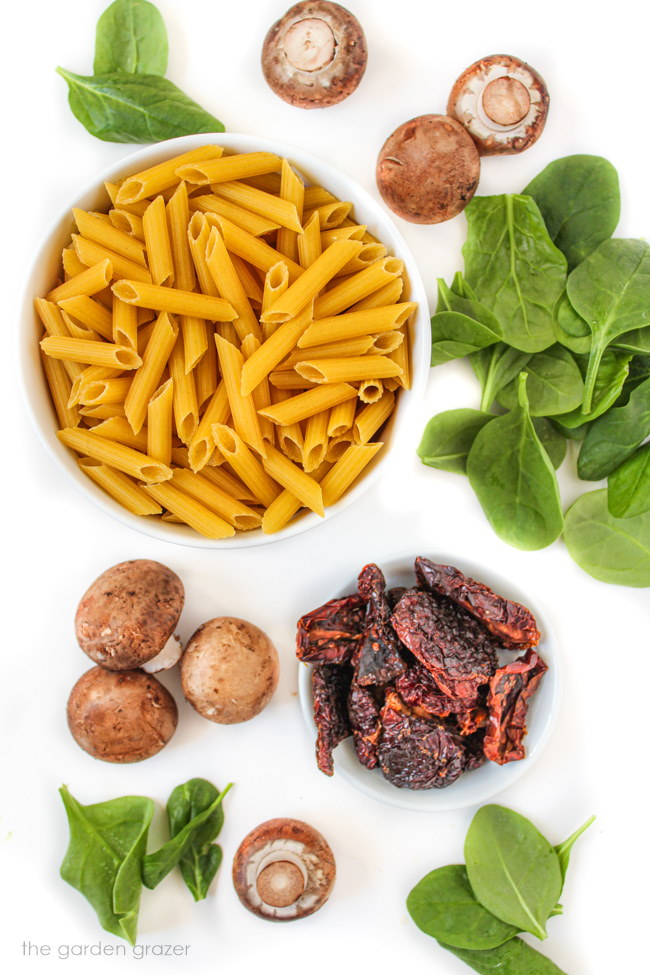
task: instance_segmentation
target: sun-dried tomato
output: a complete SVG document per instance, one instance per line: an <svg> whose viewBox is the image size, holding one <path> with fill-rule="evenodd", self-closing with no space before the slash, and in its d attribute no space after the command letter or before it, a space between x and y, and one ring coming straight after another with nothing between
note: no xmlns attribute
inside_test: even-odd
<svg viewBox="0 0 650 975"><path fill-rule="evenodd" d="M488 722L489 713L486 707L477 706L455 714L461 736L469 736L486 727Z"/></svg>
<svg viewBox="0 0 650 975"><path fill-rule="evenodd" d="M525 755L523 740L526 733L526 718L529 697L535 692L548 667L535 650L529 649L523 656L498 669L490 681L488 699L489 718L484 741L484 751L487 758L501 765L511 761L523 759Z"/></svg>
<svg viewBox="0 0 650 975"><path fill-rule="evenodd" d="M463 742L459 736L439 722L413 715L403 704L396 693L389 693L384 707L381 712L382 733L378 751L379 761L384 777L398 787L419 790L447 787L461 774L466 765Z"/></svg>
<svg viewBox="0 0 650 975"><path fill-rule="evenodd" d="M402 597L392 616L393 625L400 639L416 657L432 674L440 689L449 696L465 699L466 706L472 706L477 697L479 686L487 682L496 669L496 653L494 640L478 622L464 610L449 601L419 590L410 590Z"/></svg>
<svg viewBox="0 0 650 975"><path fill-rule="evenodd" d="M301 661L317 664L340 664L349 662L355 649L361 638L365 623L365 601L355 594L340 599L332 600L301 617L297 625L296 654Z"/></svg>
<svg viewBox="0 0 650 975"><path fill-rule="evenodd" d="M353 679L348 698L348 707L349 719L357 755L361 764L372 770L377 764L377 746L381 732L380 709L373 693L372 689L360 685Z"/></svg>
<svg viewBox="0 0 650 975"><path fill-rule="evenodd" d="M391 607L386 594L386 585L384 575L376 565L370 564L363 568L359 576L358 590L360 597L366 601L365 625L358 656L357 669L357 681L361 686L387 684L406 670L406 664L400 652L400 644L399 639L391 623Z"/></svg>
<svg viewBox="0 0 650 975"><path fill-rule="evenodd" d="M451 714L456 710L466 710L466 704L465 700L453 698L441 691L432 674L423 664L417 662L396 680L395 685L396 690L405 703L412 707L418 707L433 715L445 717Z"/></svg>
<svg viewBox="0 0 650 975"><path fill-rule="evenodd" d="M541 639L534 615L525 606L500 596L487 586L465 575L453 566L437 564L419 556L415 561L415 571L418 582L421 586L447 597L470 613L498 638L502 646L511 649L525 649L536 646Z"/></svg>
<svg viewBox="0 0 650 975"><path fill-rule="evenodd" d="M312 679L313 709L314 719L317 729L316 756L319 769L327 775L333 775L333 749L344 739L351 735L347 707L347 701L352 675L352 668L348 666L332 665L320 665L313 668Z"/></svg>

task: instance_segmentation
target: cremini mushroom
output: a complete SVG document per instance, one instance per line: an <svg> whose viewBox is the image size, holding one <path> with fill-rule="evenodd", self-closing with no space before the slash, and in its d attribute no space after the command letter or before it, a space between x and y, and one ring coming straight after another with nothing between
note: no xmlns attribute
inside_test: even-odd
<svg viewBox="0 0 650 975"><path fill-rule="evenodd" d="M69 728L77 744L95 758L114 763L129 763L141 761L154 755L164 747L173 735L177 722L177 708L173 697L156 678L141 671L112 671L96 666L84 673L71 690L67 705L67 717Z"/></svg>
<svg viewBox="0 0 650 975"><path fill-rule="evenodd" d="M473 139L481 155L520 153L530 147L539 137L545 125L549 104L549 97L545 83L537 71L516 57L505 55L493 55L477 61L464 71L453 86L447 108L448 114L462 123Z"/></svg>
<svg viewBox="0 0 650 975"><path fill-rule="evenodd" d="M430 114L413 118L396 129L383 145L378 158L376 177L379 190L386 204L403 219L416 223L427 224L442 222L460 213L473 196L479 181L480 161L478 151L466 130L457 120L442 115Z"/></svg>
<svg viewBox="0 0 650 975"><path fill-rule="evenodd" d="M349 96L357 87L365 70L367 55L364 33L357 19L344 7L326 0L296 3L285 15L271 27L265 38L262 54L262 67L265 79L274 92L289 104L302 108L320 108L334 105Z"/></svg>
<svg viewBox="0 0 650 975"><path fill-rule="evenodd" d="M173 636L184 602L184 588L178 576L169 568L155 561L142 559L124 562L109 568L96 579L81 599L75 616L75 631L80 648L96 663L109 670L129 670L145 666L151 673L172 666L179 660L182 649L178 641Z"/></svg>
<svg viewBox="0 0 650 975"><path fill-rule="evenodd" d="M334 883L336 872L334 857L331 849L321 834L311 826L301 821L287 818L278 818L264 822L246 836L236 852L233 863L233 881L235 889L243 905L259 917L274 921L288 921L303 918L315 912L327 901Z"/></svg>

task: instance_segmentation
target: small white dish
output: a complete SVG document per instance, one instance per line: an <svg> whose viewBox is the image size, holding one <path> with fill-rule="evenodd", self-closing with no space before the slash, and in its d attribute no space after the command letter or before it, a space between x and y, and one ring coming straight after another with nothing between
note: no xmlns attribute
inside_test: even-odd
<svg viewBox="0 0 650 975"><path fill-rule="evenodd" d="M379 768L369 770L358 762L352 738L345 739L334 750L334 773L368 796L398 807L423 812L446 812L484 803L519 780L533 765L550 738L559 707L560 693L560 655L552 627L546 614L529 594L522 592L506 578L456 555L423 551L377 562L385 575L388 587L401 586L411 587L415 584L413 566L416 555L422 555L437 563L456 566L465 574L491 587L498 594L527 606L535 616L542 636L538 649L548 668L536 692L530 700L527 718L528 731L524 740L527 758L500 766L487 760L480 768L464 773L447 788L416 791L398 788L384 778ZM299 699L310 738L315 743L317 731L314 721L311 682L311 665L299 663ZM339 591L324 595L322 603L356 592L357 578L356 574ZM514 659L524 651L503 651L500 663Z"/></svg>
<svg viewBox="0 0 650 975"><path fill-rule="evenodd" d="M20 343L21 370L27 407L43 445L80 491L105 512L134 529L161 540L203 548L239 548L274 542L297 534L322 523L323 519L310 511L276 534L265 534L259 529L218 540L205 538L184 525L166 523L157 518L133 515L106 494L79 470L73 453L56 438L57 423L40 362L38 340L42 330L34 311L33 300L49 291L59 272L62 248L70 242L73 207L90 210L106 208L108 201L104 181L114 182L174 156L207 144L217 144L236 152L268 151L288 158L309 184L324 186L341 200L353 202L356 218L387 247L390 254L403 260L410 289L409 299L418 303L418 311L409 321L412 389L401 391L397 406L382 433L385 446L340 501L326 509L325 518L330 518L356 500L377 480L392 460L393 448L411 427L411 416L423 395L429 372L430 350L430 328L426 292L414 259L401 235L383 207L366 191L338 169L299 149L281 142L245 135L208 133L169 140L135 152L96 176L78 196L65 205L38 248L24 288Z"/></svg>

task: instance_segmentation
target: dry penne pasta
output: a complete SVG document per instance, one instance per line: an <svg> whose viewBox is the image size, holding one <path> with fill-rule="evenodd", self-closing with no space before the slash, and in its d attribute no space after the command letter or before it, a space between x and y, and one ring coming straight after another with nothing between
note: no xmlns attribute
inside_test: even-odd
<svg viewBox="0 0 650 975"><path fill-rule="evenodd" d="M312 210L317 207L332 203L338 202L335 196L330 192L324 188L319 186L305 186L304 203L305 210Z"/></svg>
<svg viewBox="0 0 650 975"><path fill-rule="evenodd" d="M342 382L334 384L318 386L301 394L292 397L261 410L261 415L268 417L272 422L283 425L299 422L315 414L333 407L349 399L357 398L357 391L354 386Z"/></svg>
<svg viewBox="0 0 650 975"><path fill-rule="evenodd" d="M387 356L365 355L361 356L336 359L305 360L296 364L296 371L303 377L317 383L346 383L362 381L366 379L380 379L386 377L399 376L402 372L402 368L392 359Z"/></svg>
<svg viewBox="0 0 650 975"><path fill-rule="evenodd" d="M79 394L79 403L84 406L91 406L105 404L118 404L123 403L131 384L131 378L118 378L112 377L89 382L84 382L80 385Z"/></svg>
<svg viewBox="0 0 650 975"><path fill-rule="evenodd" d="M79 468L92 480L116 501L132 513L137 515L148 516L162 514L162 507L156 502L130 477L98 460L88 457L80 457L77 461Z"/></svg>
<svg viewBox="0 0 650 975"><path fill-rule="evenodd" d="M257 500L267 507L281 491L273 478L269 476L255 456L235 430L225 425L215 424L213 428L213 434L216 446L225 457L237 476L248 486Z"/></svg>
<svg viewBox="0 0 650 975"><path fill-rule="evenodd" d="M132 348L137 349L138 341L138 310L134 305L130 305L114 297L113 301L111 327L113 342Z"/></svg>
<svg viewBox="0 0 650 975"><path fill-rule="evenodd" d="M80 235L95 242L127 259L143 266L146 264L143 243L135 238L130 234L114 227L109 218L107 224L102 217L107 215L93 214L80 209L73 209L73 213Z"/></svg>
<svg viewBox="0 0 650 975"><path fill-rule="evenodd" d="M303 269L296 263L285 257L274 248L243 230L235 224L219 216L219 222L226 246L231 251L252 265L265 273L281 260L285 262L291 282L303 274Z"/></svg>
<svg viewBox="0 0 650 975"><path fill-rule="evenodd" d="M235 498L201 474L184 469L176 469L172 479L172 484L178 487L213 511L234 528L241 531L247 531L260 527L262 519L261 514Z"/></svg>
<svg viewBox="0 0 650 975"><path fill-rule="evenodd" d="M73 246L65 248L62 252L62 262L65 281L87 270L86 266L80 261Z"/></svg>
<svg viewBox="0 0 650 975"><path fill-rule="evenodd" d="M243 365L241 377L241 393L245 396L251 393L272 371L296 345L299 338L312 320L312 310L310 305L294 318L281 324L251 356Z"/></svg>
<svg viewBox="0 0 650 975"><path fill-rule="evenodd" d="M101 258L98 262L86 267L86 269L52 290L47 296L47 301L58 302L63 299L83 295L93 295L103 290L111 281L113 274L113 267L110 260Z"/></svg>
<svg viewBox="0 0 650 975"><path fill-rule="evenodd" d="M271 389L267 375L252 390L253 403L258 414L260 429L263 440L275 443L274 426L269 419L260 415L260 411L271 404ZM242 342L241 351L245 361L242 371L242 390L244 387L244 372L246 368L246 363L261 347L258 339L252 335L247 335Z"/></svg>
<svg viewBox="0 0 650 975"><path fill-rule="evenodd" d="M76 427L80 419L80 414L75 405L69 405L70 396L72 383L69 376L60 360L53 359L42 353L41 360L60 427Z"/></svg>
<svg viewBox="0 0 650 975"><path fill-rule="evenodd" d="M349 278L330 290L316 301L315 308L315 319L321 319L338 314L402 274L404 269L403 262L395 258L384 258Z"/></svg>
<svg viewBox="0 0 650 975"><path fill-rule="evenodd" d="M346 239L363 240L367 229L366 225L353 225L352 226L340 227L325 231L321 231L321 244L324 249L337 239Z"/></svg>
<svg viewBox="0 0 650 975"><path fill-rule="evenodd" d="M95 435L108 438L129 447L147 454L148 444L148 437L146 428L143 427L137 434L133 432L128 421L125 418L114 416L101 422L94 426L93 431Z"/></svg>
<svg viewBox="0 0 650 975"><path fill-rule="evenodd" d="M303 233L297 237L297 247L300 265L305 269L311 266L322 253L323 249L330 245L324 244L322 238L320 230L320 224L318 211L315 211L311 218L305 224Z"/></svg>
<svg viewBox="0 0 650 975"><path fill-rule="evenodd" d="M219 365L226 390L234 427L238 435L259 454L265 455L265 448L260 428L258 415L251 395L242 395L241 389L242 383L242 371L244 364L242 353L231 343L219 335L215 335Z"/></svg>
<svg viewBox="0 0 650 975"><path fill-rule="evenodd" d="M352 210L352 203L339 201L325 203L325 204L311 210L306 209L303 215L304 222L308 222L312 218L314 212L318 212L320 226L322 230L328 230L340 226Z"/></svg>
<svg viewBox="0 0 650 975"><path fill-rule="evenodd" d="M230 259L238 275L243 287L245 294L249 300L257 306L261 306L263 297L263 289L256 270L236 254L229 252Z"/></svg>
<svg viewBox="0 0 650 975"><path fill-rule="evenodd" d="M120 205L133 204L156 195L164 190L177 185L180 180L176 173L181 166L210 159L219 158L223 152L223 148L216 146L204 146L175 157L125 179L119 188L113 200L115 204Z"/></svg>
<svg viewBox="0 0 650 975"><path fill-rule="evenodd" d="M243 285L231 260L227 249L220 233L216 227L212 227L207 243L205 255L207 265L220 294L232 305L236 312L234 326L240 341L249 333L261 339L261 330L256 316L246 295Z"/></svg>
<svg viewBox="0 0 650 975"><path fill-rule="evenodd" d="M135 214L126 209L118 208L114 208L109 211L109 215L111 222L115 228L131 235L143 244L144 242L144 233L142 223L142 217Z"/></svg>
<svg viewBox="0 0 650 975"><path fill-rule="evenodd" d="M384 389L382 380L378 379L370 379L359 382L358 391L359 401L365 404L370 404L375 402L381 398Z"/></svg>
<svg viewBox="0 0 650 975"><path fill-rule="evenodd" d="M383 446L382 442L363 445L349 445L342 456L325 476L321 482L324 504L328 506L336 503L359 476L363 470L376 454Z"/></svg>
<svg viewBox="0 0 650 975"><path fill-rule="evenodd" d="M405 337L404 333L400 330L391 330L374 336L371 347L368 351L382 355L388 354L396 350L402 343Z"/></svg>
<svg viewBox="0 0 650 975"><path fill-rule="evenodd" d="M212 321L231 321L237 317L235 309L224 299L196 293L184 292L176 289L161 287L132 280L121 280L113 285L113 294L121 300L133 305L146 307L161 312L199 317Z"/></svg>
<svg viewBox="0 0 650 975"><path fill-rule="evenodd" d="M59 336L48 336L41 340L41 347L44 353L54 358L61 359L69 359L75 362L128 370L138 369L142 361L135 350L111 343L79 339L71 337Z"/></svg>
<svg viewBox="0 0 650 975"><path fill-rule="evenodd" d="M304 360L307 354L310 359L360 356L372 350L374 343L373 336L359 336L357 337L331 342L327 344L311 347L307 351L299 348L293 350L291 354L281 363L280 368L294 368L297 363Z"/></svg>
<svg viewBox="0 0 650 975"><path fill-rule="evenodd" d="M167 204L166 209L167 227L174 274L173 279L176 287L184 291L192 291L194 287L196 278L194 265L188 239L188 227L190 218L187 187L183 181L177 188Z"/></svg>
<svg viewBox="0 0 650 975"><path fill-rule="evenodd" d="M273 534L285 527L302 507L300 500L288 490L284 490L265 511L262 522L262 531L266 534ZM319 483L330 468L330 464L324 463L311 475L313 479Z"/></svg>
<svg viewBox="0 0 650 975"><path fill-rule="evenodd" d="M303 334L297 343L302 349L360 335L371 335L400 328L415 310L416 305L412 301L390 306L386 306L365 311L347 313L316 320Z"/></svg>
<svg viewBox="0 0 650 975"><path fill-rule="evenodd" d="M302 233L301 218L294 203L257 189L239 181L233 181L212 185L211 189L216 196L241 206L296 233Z"/></svg>
<svg viewBox="0 0 650 975"><path fill-rule="evenodd" d="M168 466L171 464L172 448L172 417L173 395L173 381L171 377L157 389L149 400L147 412L147 453Z"/></svg>
<svg viewBox="0 0 650 975"><path fill-rule="evenodd" d="M171 287L174 281L174 267L169 236L165 203L163 198L160 194L152 202L143 215L143 228L147 250L148 264L152 282L155 286L166 286ZM123 277L131 277L126 272Z"/></svg>
<svg viewBox="0 0 650 975"><path fill-rule="evenodd" d="M307 419L305 426L303 457L303 465L305 472L310 473L318 468L324 460L327 451L329 411L325 410Z"/></svg>
<svg viewBox="0 0 650 975"><path fill-rule="evenodd" d="M134 432L138 433L144 424L149 400L158 386L164 370L167 364L178 335L178 327L166 312L162 312L157 320L142 358L142 364L135 374L124 404L126 415Z"/></svg>
<svg viewBox="0 0 650 975"><path fill-rule="evenodd" d="M104 338L119 345L126 344L115 340L113 328L113 317L110 311L97 301L86 295L79 295L74 297L60 300L58 305L66 314L86 328L96 332Z"/></svg>
<svg viewBox="0 0 650 975"><path fill-rule="evenodd" d="M183 339L184 357L184 367L187 374L196 368L208 349L208 332L205 320L191 316L182 315L180 319L180 326Z"/></svg>
<svg viewBox="0 0 650 975"><path fill-rule="evenodd" d="M226 182L280 171L284 161L277 155L265 152L253 152L226 156L203 162L187 163L177 169L177 175L182 179L198 185Z"/></svg>
<svg viewBox="0 0 650 975"><path fill-rule="evenodd" d="M188 444L198 425L198 417L199 413L193 372L186 372L183 342L183 336L179 334L170 355L168 365L171 378L173 382L173 410L176 434L184 444Z"/></svg>
<svg viewBox="0 0 650 975"><path fill-rule="evenodd" d="M354 399L349 399L331 409L329 416L327 431L328 437L337 437L351 429L354 422L357 406L357 401Z"/></svg>
<svg viewBox="0 0 650 975"><path fill-rule="evenodd" d="M215 449L212 427L216 424L226 424L230 415L230 408L225 383L221 382L213 394L188 445L188 455L189 465L193 471L197 472L203 469L209 462Z"/></svg>
<svg viewBox="0 0 650 975"><path fill-rule="evenodd" d="M266 311L274 301L282 295L287 289L289 285L289 276L287 264L281 260L275 264L266 272L262 300L262 311ZM268 338L275 326L263 325L264 339Z"/></svg>
<svg viewBox="0 0 650 975"><path fill-rule="evenodd" d="M326 461L333 464L339 460L348 448L354 441L352 430L348 430L343 433L335 437L331 438L328 444L326 455Z"/></svg>
<svg viewBox="0 0 650 975"><path fill-rule="evenodd" d="M279 229L279 224L269 220L238 205L213 194L194 196L189 200L190 211L198 211L205 214L215 214L225 218L248 233L255 237L263 235Z"/></svg>
<svg viewBox="0 0 650 975"><path fill-rule="evenodd" d="M297 497L304 505L323 517L324 511L321 486L297 465L273 446L269 444L262 463L265 470L274 480Z"/></svg>
<svg viewBox="0 0 650 975"><path fill-rule="evenodd" d="M195 367L195 379L197 398L197 402L200 408L209 400L217 388L218 376L218 366L216 345L214 340L215 332L213 325L206 323L207 331L206 335L208 344L205 353Z"/></svg>
<svg viewBox="0 0 650 975"><path fill-rule="evenodd" d="M295 206L299 221L302 225L302 220L304 196L304 185L302 181L293 170L287 160L283 159L281 163L281 173L280 198L289 202ZM302 236L302 227L298 231L281 226L278 232L276 247L281 253L294 261L298 261L298 235Z"/></svg>
<svg viewBox="0 0 650 975"><path fill-rule="evenodd" d="M91 457L147 483L157 483L173 476L170 468L141 452L117 442L98 436L94 432L78 429L65 428L57 434L62 443L82 454L86 454Z"/></svg>
<svg viewBox="0 0 650 975"><path fill-rule="evenodd" d="M149 494L160 504L186 524L193 528L202 535L209 538L227 538L235 534L235 530L231 525L193 497L181 490L173 484L168 483L146 484L143 489Z"/></svg>
<svg viewBox="0 0 650 975"><path fill-rule="evenodd" d="M151 282L151 274L147 268L118 254L101 245L73 233L72 238L78 258L88 267L92 267L101 262L108 261L112 271L113 279L127 278L145 282Z"/></svg>
<svg viewBox="0 0 650 975"><path fill-rule="evenodd" d="M358 413L354 421L353 428L354 438L357 444L366 444L388 418L392 412L394 405L394 393L390 391L384 391L380 399L366 407Z"/></svg>

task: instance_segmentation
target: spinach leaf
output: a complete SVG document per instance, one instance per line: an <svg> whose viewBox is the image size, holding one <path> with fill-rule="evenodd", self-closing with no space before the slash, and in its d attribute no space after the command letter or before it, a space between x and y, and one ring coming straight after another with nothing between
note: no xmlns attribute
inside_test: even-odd
<svg viewBox="0 0 650 975"><path fill-rule="evenodd" d="M167 67L168 49L167 33L163 19L157 8L147 0L115 0L100 16L97 24L94 69L95 76L116 72L147 74L164 76Z"/></svg>
<svg viewBox="0 0 650 975"><path fill-rule="evenodd" d="M463 249L466 280L481 301L491 309L501 324L505 341L519 350L531 353L540 351L555 343L553 327L554 308L565 287L567 266L565 257L551 241L536 203L530 197L511 195L476 197L467 205L468 237Z"/></svg>
<svg viewBox="0 0 650 975"><path fill-rule="evenodd" d="M551 238L566 257L570 268L577 266L603 241L612 236L620 216L620 191L617 171L612 164L602 157L590 155L572 155L552 161L522 192L532 197L538 205Z"/></svg>
<svg viewBox="0 0 650 975"><path fill-rule="evenodd" d="M543 417L566 413L579 406L582 400L584 385L580 370L571 353L560 344L555 344L545 351L532 355L526 365L527 379L526 390L529 401L530 416ZM517 404L517 385L515 379L499 392L497 399L502 406L511 409Z"/></svg>
<svg viewBox="0 0 650 975"><path fill-rule="evenodd" d="M632 390L625 405L612 408L592 424L582 445L577 464L578 476L584 480L598 480L612 473L634 452L650 433L650 377Z"/></svg>
<svg viewBox="0 0 650 975"><path fill-rule="evenodd" d="M554 330L557 341L575 353L580 354L589 353L591 346L591 332L588 325L577 313L571 304L565 290L555 307Z"/></svg>
<svg viewBox="0 0 650 975"><path fill-rule="evenodd" d="M210 783L202 779L193 779L175 789L168 800L167 809L171 839L158 850L144 858L142 874L145 886L154 889L178 863L195 900L203 899L222 859L220 848L218 854L210 845L220 831L223 823L222 801L230 788L230 784L221 793Z"/></svg>
<svg viewBox="0 0 650 975"><path fill-rule="evenodd" d="M135 944L139 906L142 885L141 870L148 832L154 809L154 803L146 797L129 796L85 806L78 802L64 784L59 791L66 810L70 831L70 842L60 870L63 879L82 893L93 907L104 929Z"/></svg>
<svg viewBox="0 0 650 975"><path fill-rule="evenodd" d="M501 921L482 906L473 895L464 865L449 865L430 872L413 888L407 898L407 908L415 924L425 933L449 945L460 948L481 949L493 948L516 936L520 929Z"/></svg>
<svg viewBox="0 0 650 975"><path fill-rule="evenodd" d="M545 922L558 901L562 888L562 875L558 857L553 847L528 819L505 807L491 804L479 808L471 823L465 841L465 856L469 880L475 896L485 908L506 923L511 924L542 939L546 938Z"/></svg>
<svg viewBox="0 0 650 975"><path fill-rule="evenodd" d="M650 586L650 512L624 519L615 518L608 510L607 490L603 489L581 495L566 512L564 537L567 547L572 557L581 568L595 578L605 582L638 588Z"/></svg>
<svg viewBox="0 0 650 975"><path fill-rule="evenodd" d="M58 72L69 84L69 104L74 114L91 134L105 141L120 142L157 142L187 134L224 131L224 125L205 111L168 80L156 75L128 75L114 73L86 78L57 67Z"/></svg>
<svg viewBox="0 0 650 975"><path fill-rule="evenodd" d="M585 415L580 407L568 413L555 416L553 420L567 430L573 430L591 422L606 412L616 402L622 390L629 373L630 354L608 348L603 355L594 386L591 410ZM577 361L582 373L586 375L588 360L586 356L578 356Z"/></svg>
<svg viewBox="0 0 650 975"><path fill-rule="evenodd" d="M566 877L571 852L574 845L577 840L597 818L593 815L562 843L555 846L555 851L559 860L563 884Z"/></svg>
<svg viewBox="0 0 650 975"><path fill-rule="evenodd" d="M510 382L517 377L527 364L531 355L512 348L503 342L499 342L492 346L468 356L470 363L481 385L482 391L480 409L485 412L491 408L499 391Z"/></svg>
<svg viewBox="0 0 650 975"><path fill-rule="evenodd" d="M562 531L563 519L557 480L552 464L537 435L529 414L526 393L526 374L522 373L519 378L518 405L506 415L497 417L478 432L467 458L467 473L471 484L486 515L496 533L507 542L517 548L528 550L545 547L557 538Z"/></svg>
<svg viewBox="0 0 650 975"><path fill-rule="evenodd" d="M499 341L501 335L472 318L454 311L443 311L432 316L431 321L432 348L431 355L431 366L435 366L454 359L463 357Z"/></svg>
<svg viewBox="0 0 650 975"><path fill-rule="evenodd" d="M564 435L560 431L556 429L551 421L544 417L534 417L532 422L538 437L542 445L546 451L553 466L556 470L560 467L566 456L566 440Z"/></svg>
<svg viewBox="0 0 650 975"><path fill-rule="evenodd" d="M608 509L613 516L619 518L630 518L650 511L650 442L639 449L620 466L608 479Z"/></svg>
<svg viewBox="0 0 650 975"><path fill-rule="evenodd" d="M645 354L650 353L650 327L645 327L637 328L624 333L616 338L613 344L614 348L622 349L637 354Z"/></svg>
<svg viewBox="0 0 650 975"><path fill-rule="evenodd" d="M582 408L584 415L591 411L593 394L596 378L604 351L618 336L633 329L643 327L650 323L650 245L640 240L613 239L602 242L594 252L572 271L567 282L567 294L576 312L588 323L592 333L592 343L586 377Z"/></svg>
<svg viewBox="0 0 650 975"><path fill-rule="evenodd" d="M416 451L425 465L454 473L465 474L467 455L479 430L494 419L494 415L471 409L459 409L442 412L433 417L426 425L421 442Z"/></svg>
<svg viewBox="0 0 650 975"><path fill-rule="evenodd" d="M528 975L567 975L546 956L536 950L519 938L515 938L497 947L489 950L477 951L453 947L440 942L441 946L455 955L480 975Z"/></svg>

